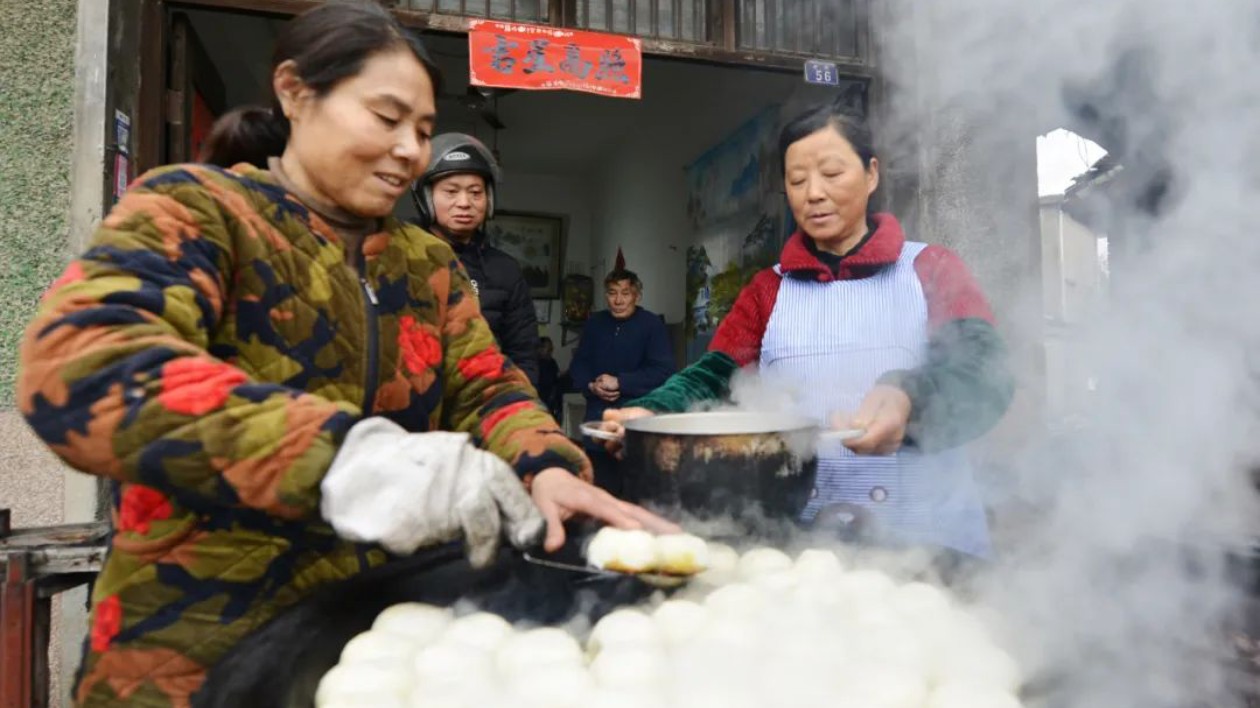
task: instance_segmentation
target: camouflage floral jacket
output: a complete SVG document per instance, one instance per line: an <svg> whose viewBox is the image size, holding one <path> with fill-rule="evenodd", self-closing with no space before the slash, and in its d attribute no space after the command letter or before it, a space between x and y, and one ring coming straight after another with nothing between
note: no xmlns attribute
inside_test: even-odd
<svg viewBox="0 0 1260 708"><path fill-rule="evenodd" d="M362 243L361 268L349 265L338 234L263 170L183 165L157 169L138 180L103 222L85 254L49 289L23 341L18 392L20 408L37 434L69 465L114 480L112 549L94 588L91 630L77 688L79 705L186 706L211 665L246 634L319 586L388 560L382 548L340 540L319 516L319 485L347 429L366 412L386 416L412 431L459 430L515 465L524 482L547 467L562 467L587 477L590 465L540 405L525 376L499 354L466 275L447 244L420 229L391 219Z"/></svg>

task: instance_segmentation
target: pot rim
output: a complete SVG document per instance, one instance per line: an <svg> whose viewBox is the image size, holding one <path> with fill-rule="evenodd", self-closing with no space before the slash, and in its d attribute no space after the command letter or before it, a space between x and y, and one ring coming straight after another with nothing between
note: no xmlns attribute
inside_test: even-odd
<svg viewBox="0 0 1260 708"><path fill-rule="evenodd" d="M774 414L740 411L706 411L686 413L664 414L631 419L624 422L625 429L632 432L650 434L686 436L751 435L817 432L818 422L804 416L793 414Z"/></svg>

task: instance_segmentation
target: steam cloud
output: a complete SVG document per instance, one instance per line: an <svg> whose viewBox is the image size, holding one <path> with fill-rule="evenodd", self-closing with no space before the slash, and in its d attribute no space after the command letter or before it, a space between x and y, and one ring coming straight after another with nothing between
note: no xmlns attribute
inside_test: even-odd
<svg viewBox="0 0 1260 708"><path fill-rule="evenodd" d="M876 126L887 165L910 161L957 187L960 172L970 181L972 214L950 215L956 226L997 232L985 248L1036 251L1029 247L1035 206L1032 155L1036 136L1063 127L1100 142L1122 166L1093 215L1094 228L1110 237L1111 292L1069 347L1068 356L1087 363L1100 385L1080 426L1025 445L1003 483L1013 492L1000 509L1002 556L978 581L976 602L994 613L1029 674L1045 680L1028 695L1029 704L1055 708L1173 708L1236 705L1237 674L1224 661L1230 647L1221 628L1244 608L1244 592L1226 576L1224 550L1241 539L1260 537L1260 513L1252 474L1260 462L1260 234L1260 4L1225 0L1203 3L1138 0L955 0L945 3L878 3L881 70L891 93L890 107ZM1041 347L1040 281L1023 277L990 290L1014 352ZM765 412L791 410L791 393L743 375L732 385L734 407ZM920 206L917 214L900 214L910 224L942 215ZM1185 560L1188 548L1197 551L1193 573Z"/></svg>
<svg viewBox="0 0 1260 708"><path fill-rule="evenodd" d="M1257 461L1260 394L1255 358L1260 349L1260 240L1255 231L1260 218L1260 4L1225 0L1203 3L1133 0L953 0L892 8L881 32L883 67L894 95L893 109L879 128L890 147L911 143L922 134L957 125L966 161L990 171L976 182L998 190L986 204L985 223L1029 225L997 248L1028 238L1032 194L1004 192L1004 185L1029 185L1027 155L1036 135L1062 126L1097 140L1124 165L1100 222L1112 241L1112 293L1070 354L1089 362L1101 386L1081 429L1023 451L1010 483L1028 511L981 590L982 603L998 610L1009 630L1007 641L1033 672L1052 676L1056 691L1045 704L1078 708L1227 706L1228 670L1211 652L1226 648L1217 627L1240 605L1242 594L1223 578L1218 543L1260 531L1249 473ZM1190 574L1175 550L1192 541L1207 549L1205 566ZM1039 334L1013 318L1003 322L1015 339Z"/></svg>

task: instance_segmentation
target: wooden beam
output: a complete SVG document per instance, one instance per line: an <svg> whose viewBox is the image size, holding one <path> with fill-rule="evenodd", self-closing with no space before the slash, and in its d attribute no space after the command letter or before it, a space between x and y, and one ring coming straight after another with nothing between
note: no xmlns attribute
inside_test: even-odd
<svg viewBox="0 0 1260 708"><path fill-rule="evenodd" d="M738 17L739 3L735 0L721 0L720 23L720 39L719 46L727 50L733 51L738 48Z"/></svg>
<svg viewBox="0 0 1260 708"><path fill-rule="evenodd" d="M871 0L856 0L856 47L855 56L866 66L876 66L875 55L877 50L872 41L873 37L871 23L872 11Z"/></svg>
<svg viewBox="0 0 1260 708"><path fill-rule="evenodd" d="M696 43L644 38L641 43L645 55L702 62L710 64L751 67L802 73L806 57L745 49L731 49ZM869 79L872 75L871 69L855 59L845 58L828 58L827 60L836 64L842 79Z"/></svg>
<svg viewBox="0 0 1260 708"><path fill-rule="evenodd" d="M735 22L729 21L723 23L721 42L729 42L727 48L713 44L648 38L641 38L644 55L680 59L721 65L750 66L773 70L802 71L805 57L761 51L741 50L735 47ZM321 4L318 0L180 0L179 5L287 15L296 14ZM413 29L455 33L468 33L470 21L478 18L410 10L394 9L394 13L403 25ZM872 76L871 69L858 58L829 57L828 61L836 63L843 77L867 79ZM737 3L727 1L726 8L733 9Z"/></svg>
<svg viewBox="0 0 1260 708"><path fill-rule="evenodd" d="M324 3L320 0L186 0L171 4L245 12L290 16L298 14Z"/></svg>
<svg viewBox="0 0 1260 708"><path fill-rule="evenodd" d="M192 7L196 8L281 16L293 16L324 4L324 0L175 0L169 4L175 7ZM432 13L392 7L391 11L404 26L414 29L467 33L470 20L477 18Z"/></svg>
<svg viewBox="0 0 1260 708"><path fill-rule="evenodd" d="M107 540L110 530L108 521L94 521L82 523L35 527L26 527L14 529L5 537L0 540L0 553L8 551L27 551L40 547L57 544L62 545L77 545L88 546L102 544Z"/></svg>

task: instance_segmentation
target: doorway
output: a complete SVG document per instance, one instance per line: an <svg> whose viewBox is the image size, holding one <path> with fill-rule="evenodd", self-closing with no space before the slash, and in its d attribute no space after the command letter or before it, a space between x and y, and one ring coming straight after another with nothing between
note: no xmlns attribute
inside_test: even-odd
<svg viewBox="0 0 1260 708"><path fill-rule="evenodd" d="M780 117L807 103L834 100L844 90L864 102L866 82L859 78L841 88L807 85L796 70L713 64L652 56L644 57L642 100L625 100L561 91L485 91L469 86L468 38L463 34L427 32L422 37L443 74L444 87L438 101L439 131L474 134L497 153L505 175L498 196L499 213L559 217L564 223L559 266L563 274L582 274L599 284L620 252L644 282L643 306L665 317L681 364L697 335L694 316L695 294L687 290L689 249L702 237L705 193L712 202L721 189L696 183L715 178L753 187L743 198L773 207L782 200L773 141ZM170 10L169 87L175 118L168 130L166 161L195 159L198 141L216 116L239 105L270 104L270 53L285 18L184 6ZM725 215L704 233L729 240L729 248L708 249L714 275L746 269L743 244L750 234L772 241L784 237L774 208L768 228L763 213L755 209ZM578 328L564 326L559 292L535 295L541 335L552 337L561 369L566 368L578 339ZM704 171L694 166L740 140L753 126L764 131L740 162ZM406 220L417 216L409 199L402 199L395 213ZM766 243L763 249L777 257L777 243Z"/></svg>

